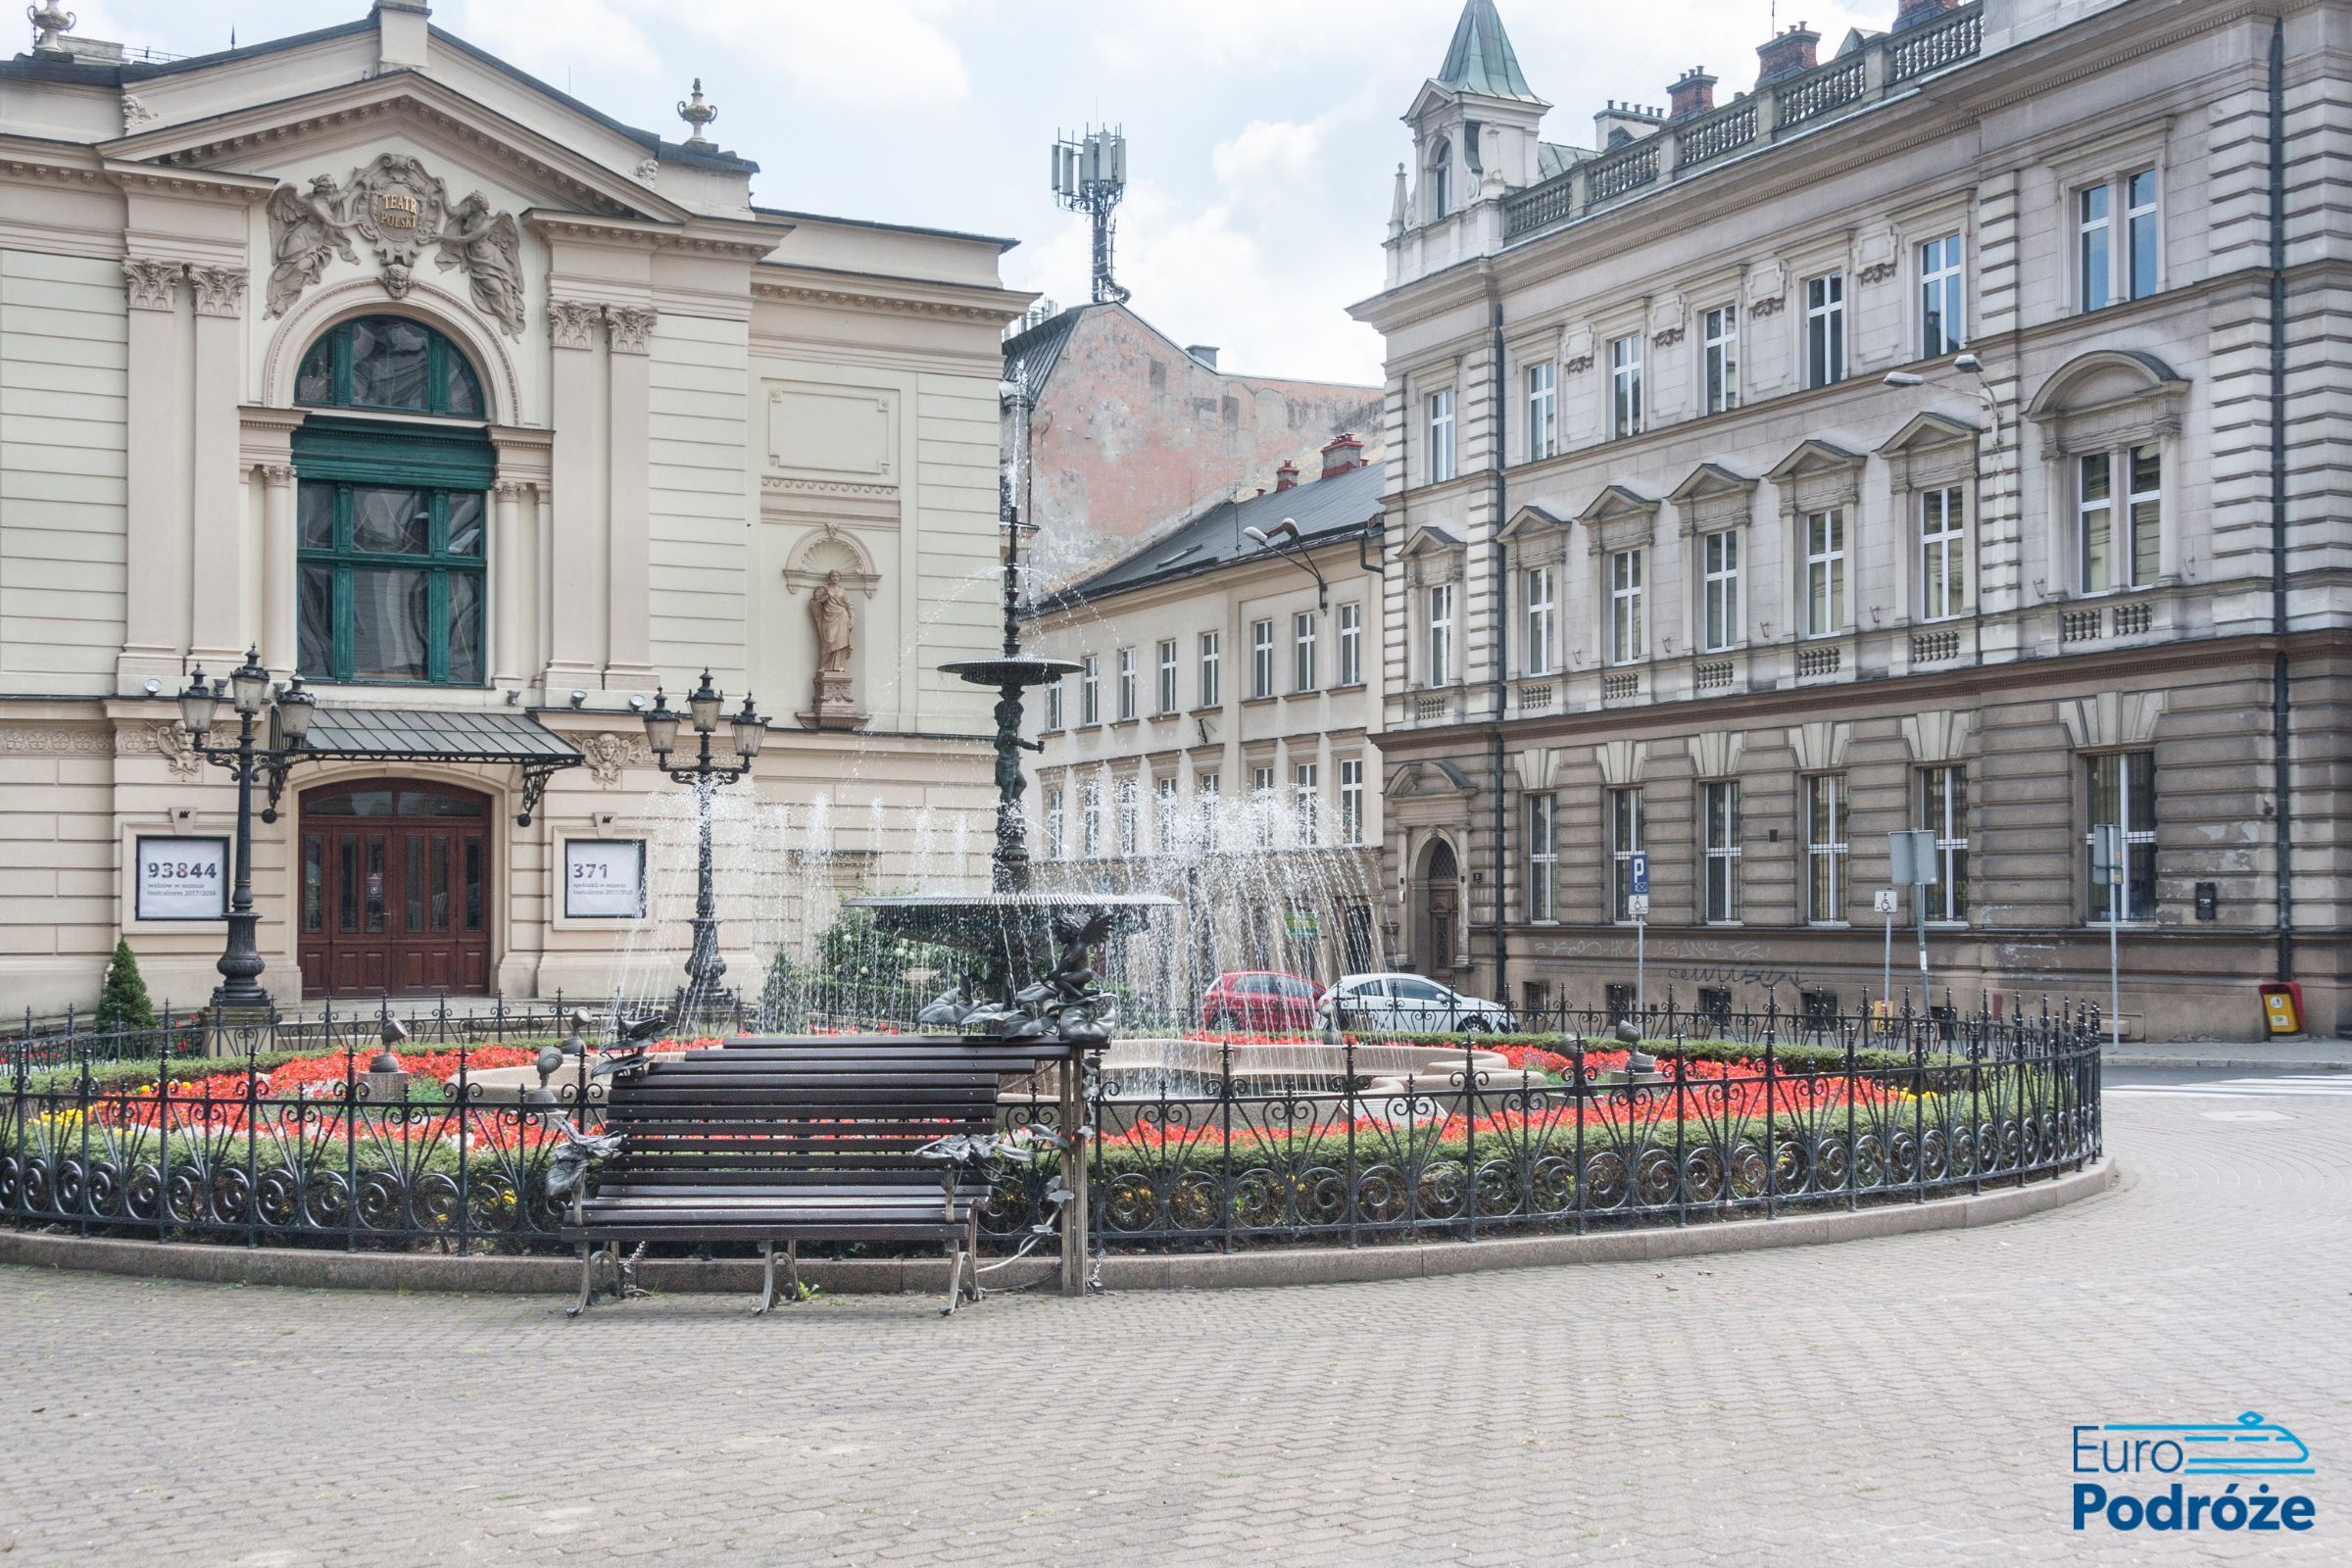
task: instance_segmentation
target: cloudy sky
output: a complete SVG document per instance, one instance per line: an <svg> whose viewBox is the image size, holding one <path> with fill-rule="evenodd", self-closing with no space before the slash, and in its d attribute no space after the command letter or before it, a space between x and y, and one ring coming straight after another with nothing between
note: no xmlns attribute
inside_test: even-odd
<svg viewBox="0 0 2352 1568"><path fill-rule="evenodd" d="M720 112L713 137L763 166L753 186L761 204L1018 236L1005 262L1006 281L1071 303L1087 294L1088 249L1084 221L1054 207L1046 152L1056 130L1116 121L1129 134L1131 190L1119 217L1117 270L1140 311L1178 341L1221 344L1229 368L1339 379L1377 380L1378 338L1347 318L1344 307L1377 290L1395 167L1409 146L1398 118L1445 55L1459 0L435 0L434 22L628 122L683 135L672 109L696 74ZM1770 34L1775 0L1654 0L1642 5L1498 0L1530 85L1551 102L1545 139L1589 143L1592 112L1609 98L1663 105L1667 82L1695 63L1720 76L1719 98L1752 85L1755 46ZM80 33L190 54L315 27L365 15L368 0L79 0ZM1886 26L1896 0L1780 0L1779 24L1807 22L1830 54L1850 25Z"/></svg>

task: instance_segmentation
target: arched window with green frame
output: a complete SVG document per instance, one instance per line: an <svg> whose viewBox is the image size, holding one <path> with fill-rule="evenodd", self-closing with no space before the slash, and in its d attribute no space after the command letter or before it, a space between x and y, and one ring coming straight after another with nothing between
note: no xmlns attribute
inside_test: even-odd
<svg viewBox="0 0 2352 1568"><path fill-rule="evenodd" d="M479 377L457 346L428 326L400 317L367 317L331 327L307 352L297 381L297 402L318 409L296 430L298 654L302 674L315 680L479 685L485 680L483 644L486 498L497 463L482 420ZM433 416L432 421L368 419L372 411Z"/></svg>

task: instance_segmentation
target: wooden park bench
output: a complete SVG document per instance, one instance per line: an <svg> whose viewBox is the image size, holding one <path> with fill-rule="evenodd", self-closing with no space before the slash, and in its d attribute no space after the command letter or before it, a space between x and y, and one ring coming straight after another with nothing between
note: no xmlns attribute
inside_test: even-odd
<svg viewBox="0 0 2352 1568"><path fill-rule="evenodd" d="M776 1249L784 1249L788 1295L800 1296L799 1250L803 1243L939 1243L952 1259L945 1313L981 1297L976 1256L978 1215L991 1188L985 1173L957 1151L995 1137L1000 1082L1067 1054L1053 1041L990 1041L944 1037L754 1037L623 1070L612 1078L602 1131L620 1138L620 1150L603 1159L594 1196L576 1195L562 1238L580 1247L583 1278L574 1316L594 1298L597 1250L603 1248L618 1287L622 1244L758 1243L764 1265L760 1314L776 1300Z"/></svg>

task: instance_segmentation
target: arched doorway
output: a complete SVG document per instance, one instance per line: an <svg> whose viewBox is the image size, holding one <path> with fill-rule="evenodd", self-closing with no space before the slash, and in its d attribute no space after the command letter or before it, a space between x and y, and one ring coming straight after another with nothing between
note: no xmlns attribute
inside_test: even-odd
<svg viewBox="0 0 2352 1568"><path fill-rule="evenodd" d="M487 796L446 785L395 779L339 782L305 794L300 803L299 959L305 997L482 994L490 987L491 805Z"/></svg>
<svg viewBox="0 0 2352 1568"><path fill-rule="evenodd" d="M1457 862L1450 844L1441 838L1434 842L1427 853L1421 884L1422 905L1419 925L1420 941L1415 954L1417 970L1432 976L1451 967L1455 956L1460 904Z"/></svg>

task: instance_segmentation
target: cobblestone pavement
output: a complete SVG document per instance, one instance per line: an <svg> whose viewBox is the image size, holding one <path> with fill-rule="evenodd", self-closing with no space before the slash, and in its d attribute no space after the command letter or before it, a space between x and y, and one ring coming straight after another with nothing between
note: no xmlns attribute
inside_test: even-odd
<svg viewBox="0 0 2352 1568"><path fill-rule="evenodd" d="M1213 1564L1887 1563L2352 1559L2352 1096L2281 1093L2119 1096L2108 1132L2130 1181L2109 1196L2010 1226L1783 1251L1364 1285L1099 1298L997 1298L946 1323L917 1298L820 1301L754 1321L741 1298L649 1299L565 1322L556 1300L226 1289L0 1269L0 1414L11 1459L0 1485L0 1560L10 1564L543 1563L552 1561ZM2294 1426L2315 1452L2319 1528L2304 1536L2074 1534L2067 1525L2069 1425L2127 1419L2227 1419L2248 1408Z"/></svg>

